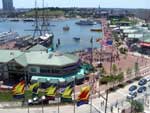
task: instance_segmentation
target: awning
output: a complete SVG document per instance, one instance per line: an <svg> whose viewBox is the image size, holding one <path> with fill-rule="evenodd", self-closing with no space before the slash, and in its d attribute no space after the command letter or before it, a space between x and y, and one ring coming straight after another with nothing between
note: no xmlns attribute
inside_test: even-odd
<svg viewBox="0 0 150 113"><path fill-rule="evenodd" d="M52 77L38 76L32 76L31 81L36 81L41 82L45 83L44 82L57 83L58 83L58 81L61 83L65 82L65 79L64 78L56 77Z"/></svg>
<svg viewBox="0 0 150 113"><path fill-rule="evenodd" d="M56 84L61 83L59 84L63 83L61 84L65 83L69 83L74 81L74 79L78 79L76 80L82 79L86 76L85 75L86 70L84 69L80 69L77 73L70 75L65 75L61 77L59 76L54 77L52 76L44 76L36 75L31 77L31 81L34 81L43 83L48 82L54 84Z"/></svg>
<svg viewBox="0 0 150 113"><path fill-rule="evenodd" d="M84 77L86 76L84 75L79 75L79 74L74 77L78 80L85 78Z"/></svg>
<svg viewBox="0 0 150 113"><path fill-rule="evenodd" d="M38 78L38 80L36 81L43 83L47 82L48 80L45 78Z"/></svg>
<svg viewBox="0 0 150 113"><path fill-rule="evenodd" d="M150 43L146 43L142 42L141 41L140 46L150 47Z"/></svg>

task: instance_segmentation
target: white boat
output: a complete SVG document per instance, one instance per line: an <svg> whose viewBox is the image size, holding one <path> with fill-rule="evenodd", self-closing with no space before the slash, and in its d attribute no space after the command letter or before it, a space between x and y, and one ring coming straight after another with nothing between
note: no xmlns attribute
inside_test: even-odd
<svg viewBox="0 0 150 113"><path fill-rule="evenodd" d="M87 20L81 20L75 23L78 25L96 25L97 23L91 20L85 19Z"/></svg>
<svg viewBox="0 0 150 113"><path fill-rule="evenodd" d="M17 32L13 32L9 31L11 32L4 32L0 33L0 44L3 44L16 39L18 36L19 38L19 34Z"/></svg>

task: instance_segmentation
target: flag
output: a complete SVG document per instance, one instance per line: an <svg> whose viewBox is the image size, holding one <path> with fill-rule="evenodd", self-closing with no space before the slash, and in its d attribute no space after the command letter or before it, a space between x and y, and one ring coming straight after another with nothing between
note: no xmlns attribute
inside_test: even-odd
<svg viewBox="0 0 150 113"><path fill-rule="evenodd" d="M113 45L113 41L112 40L108 40L107 39L106 44L112 46Z"/></svg>
<svg viewBox="0 0 150 113"><path fill-rule="evenodd" d="M113 40L111 39L102 39L104 40L100 40L101 47L102 46L112 46L113 44Z"/></svg>
<svg viewBox="0 0 150 113"><path fill-rule="evenodd" d="M31 90L32 92L35 87L39 87L40 85L40 83L38 81L37 83L31 84L29 88L30 92Z"/></svg>
<svg viewBox="0 0 150 113"><path fill-rule="evenodd" d="M73 98L71 97L72 93L72 89L73 90L69 85L64 91L62 94L62 97L65 98Z"/></svg>
<svg viewBox="0 0 150 113"><path fill-rule="evenodd" d="M93 36L90 40L91 45L93 42Z"/></svg>
<svg viewBox="0 0 150 113"><path fill-rule="evenodd" d="M55 96L56 94L56 87L55 86L51 86L45 90L46 96Z"/></svg>
<svg viewBox="0 0 150 113"><path fill-rule="evenodd" d="M83 105L84 104L88 104L89 100L90 92L90 86L86 86L82 88L80 94L78 96L77 102L77 106Z"/></svg>
<svg viewBox="0 0 150 113"><path fill-rule="evenodd" d="M24 80L20 82L14 86L13 85L12 91L13 95L22 94L24 94L25 81Z"/></svg>
<svg viewBox="0 0 150 113"><path fill-rule="evenodd" d="M61 96L61 101L64 102L72 102L72 92L73 90L69 85L64 91Z"/></svg>

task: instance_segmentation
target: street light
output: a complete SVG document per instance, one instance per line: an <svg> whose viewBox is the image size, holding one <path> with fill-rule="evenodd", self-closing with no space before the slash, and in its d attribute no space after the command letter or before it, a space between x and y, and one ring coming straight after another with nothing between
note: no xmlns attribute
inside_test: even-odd
<svg viewBox="0 0 150 113"><path fill-rule="evenodd" d="M42 103L42 113L44 113L44 110L43 101L47 98L44 96L41 97Z"/></svg>

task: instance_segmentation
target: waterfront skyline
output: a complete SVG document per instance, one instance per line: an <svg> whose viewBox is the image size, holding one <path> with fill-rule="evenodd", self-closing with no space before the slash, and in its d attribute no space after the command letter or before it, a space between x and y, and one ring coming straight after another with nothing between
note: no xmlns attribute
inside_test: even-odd
<svg viewBox="0 0 150 113"><path fill-rule="evenodd" d="M62 0L64 1L56 0L45 0L45 6L52 7L99 7L99 6L103 8L146 8L150 9L150 5L149 7L150 1L148 0L92 0L94 1L88 0ZM17 8L32 8L36 5L33 4L35 4L35 0L30 0L30 2L27 0L13 0L14 2L14 6ZM41 7L42 5L42 0L37 0L38 2L38 6ZM2 0L1 0L0 4L0 8L2 8Z"/></svg>

